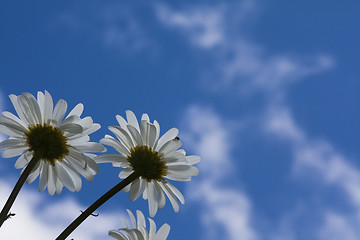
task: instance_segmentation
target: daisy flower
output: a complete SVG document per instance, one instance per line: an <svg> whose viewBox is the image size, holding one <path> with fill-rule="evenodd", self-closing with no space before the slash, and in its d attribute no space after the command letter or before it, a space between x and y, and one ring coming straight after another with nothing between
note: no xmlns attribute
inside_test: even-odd
<svg viewBox="0 0 360 240"><path fill-rule="evenodd" d="M24 93L18 96L12 94L9 97L17 113L18 117L11 113L6 111L0 117L0 132L9 135L9 139L5 140L0 143L0 150L4 150L1 157L8 158L14 157L20 155L15 164L15 168L24 170L34 156L38 156L40 159L32 170L26 180L27 184L32 183L40 174L39 187L39 191L44 191L47 186L49 195L60 194L64 186L72 192L80 190L82 185L80 174L89 181L93 181L94 175L98 173L98 167L96 163L93 159L94 155L89 152L101 152L106 149L99 143L89 142L90 139L88 135L96 131L100 128L99 124L94 123L91 117L80 118L83 111L83 104L76 105L68 115L64 118L67 108L67 102L62 99L58 101L54 107L51 95L46 91L37 93L37 100L31 93Z"/></svg>
<svg viewBox="0 0 360 240"><path fill-rule="evenodd" d="M111 162L116 167L120 167L124 168L119 174L119 178L125 178L134 172L140 176L122 191L130 191L129 199L134 202L142 193L143 198L148 200L150 216L154 217L158 209L163 208L166 200L165 195L169 198L175 212L179 211L179 201L184 205L184 198L180 191L166 180L167 179L178 181L190 181L192 176L198 175L198 169L192 166L200 161L200 157L196 156L186 156L185 150L179 149L181 143L178 137L178 130L175 128L169 129L160 139L160 126L156 120L151 124L148 114L143 114L141 119L140 126L133 112L128 110L126 113L127 121L117 114L116 118L120 126L113 126L108 128L117 138L107 135L99 141L105 145L111 146L121 154L105 154L94 158L97 163Z"/></svg>
<svg viewBox="0 0 360 240"><path fill-rule="evenodd" d="M137 217L137 222L135 217L131 211L127 209L127 211L131 220L132 227L130 227L124 219L122 219L126 227L118 230L113 230L109 231L109 235L119 240L165 240L168 235L171 227L167 224L162 225L158 232L156 232L156 225L153 220L149 218L150 226L150 232L147 231L146 225L145 218L142 212L138 210L136 211Z"/></svg>

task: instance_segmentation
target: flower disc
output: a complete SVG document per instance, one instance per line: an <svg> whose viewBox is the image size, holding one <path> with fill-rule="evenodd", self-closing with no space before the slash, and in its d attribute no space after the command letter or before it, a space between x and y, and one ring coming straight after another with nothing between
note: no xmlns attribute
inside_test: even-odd
<svg viewBox="0 0 360 240"><path fill-rule="evenodd" d="M146 146L137 146L132 148L128 157L128 161L133 168L135 172L139 172L143 178L149 182L152 180L161 181L166 174L166 165L161 159L161 158L157 152L153 150Z"/></svg>
<svg viewBox="0 0 360 240"><path fill-rule="evenodd" d="M29 150L34 152L35 155L38 154L43 157L41 158L49 163L49 164L54 165L57 160L61 160L63 157L69 153L69 151L67 143L67 139L62 132L57 129L57 128L47 124L38 124L33 126L29 127L29 131L25 134L26 138L26 142L29 147Z"/></svg>

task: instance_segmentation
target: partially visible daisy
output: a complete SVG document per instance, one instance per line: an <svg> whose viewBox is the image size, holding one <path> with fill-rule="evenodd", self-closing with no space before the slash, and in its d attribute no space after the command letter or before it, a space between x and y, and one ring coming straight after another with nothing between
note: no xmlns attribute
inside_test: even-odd
<svg viewBox="0 0 360 240"><path fill-rule="evenodd" d="M4 133L10 136L10 138L0 143L0 150L4 150L2 157L7 158L15 157L20 155L15 164L15 168L24 170L34 155L41 157L26 180L27 183L32 183L40 174L39 187L39 191L44 191L47 186L49 195L60 194L64 186L72 192L80 190L82 185L80 174L89 181L93 181L94 175L98 173L98 167L93 158L95 155L89 153L94 152L101 152L106 149L99 143L89 142L90 139L88 135L96 131L100 128L99 124L94 123L91 117L80 118L83 111L83 104L76 105L68 115L64 118L67 108L67 102L62 99L58 101L54 107L51 95L47 91L37 93L37 100L31 93L24 93L18 96L12 94L9 96L18 116L6 111L0 117L0 132Z"/></svg>
<svg viewBox="0 0 360 240"><path fill-rule="evenodd" d="M179 209L179 201L184 205L184 198L180 191L164 178L177 181L190 181L192 176L196 176L199 172L197 168L193 166L200 161L200 157L196 156L186 156L185 151L178 148L182 145L178 137L178 130L175 128L169 129L160 139L160 127L156 119L152 124L147 114L142 115L140 126L133 112L128 110L126 111L127 121L117 114L116 118L120 126L109 127L109 130L116 136L118 140L108 135L99 141L103 144L111 146L121 154L104 154L95 158L96 163L112 162L114 167L120 167L124 168L119 175L120 178L125 178L134 172L140 176L124 189L124 191L130 191L129 198L132 201L136 200L142 194L144 199L148 199L150 216L154 217L158 209L163 208L166 200L165 193L169 199L176 213Z"/></svg>
<svg viewBox="0 0 360 240"><path fill-rule="evenodd" d="M153 220L149 218L150 226L150 232L147 230L146 225L145 218L142 212L138 210L136 211L137 217L137 221L131 211L127 209L127 211L131 220L132 227L130 227L124 219L122 219L126 227L118 230L113 230L109 231L109 235L119 240L164 240L168 237L170 230L170 226L166 223L160 228L158 232L156 232L156 225Z"/></svg>

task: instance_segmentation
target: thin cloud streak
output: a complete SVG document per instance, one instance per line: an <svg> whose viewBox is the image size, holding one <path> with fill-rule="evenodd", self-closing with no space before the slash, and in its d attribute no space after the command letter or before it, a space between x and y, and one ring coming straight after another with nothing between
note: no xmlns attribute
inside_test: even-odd
<svg viewBox="0 0 360 240"><path fill-rule="evenodd" d="M251 202L245 193L238 189L231 188L226 185L226 179L230 177L234 174L234 169L230 166L235 166L231 157L232 139L231 129L227 127L225 121L213 110L198 106L190 106L184 115L187 116L185 122L185 132L183 138L196 153L202 156L202 161L199 165L200 173L199 179L193 181L192 185L187 188L187 193L192 201L200 203L202 207L202 214L201 218L204 230L204 239L216 239L225 238L229 239L250 240L258 239L256 232L251 225L252 217ZM221 183L225 181L225 185Z"/></svg>
<svg viewBox="0 0 360 240"><path fill-rule="evenodd" d="M252 42L247 39L248 34L241 31L242 27L246 25L246 18L256 14L256 4L252 1L243 1L243 3L232 6L228 6L224 4L210 7L206 6L188 8L184 10L172 10L165 5L159 5L157 9L157 15L160 22L165 26L181 31L193 46L203 50L209 56L207 60L212 67L207 68L207 73L203 77L209 80L213 89L219 90L219 83L226 89L230 88L245 95L260 92L264 92L272 94L276 92L277 94L290 84L311 75L331 69L335 64L334 58L326 54L319 54L314 56L308 57L291 56L286 54L268 55L265 48L257 43ZM239 33L234 33L233 29L238 29ZM205 82L208 89L209 87L209 82Z"/></svg>
<svg viewBox="0 0 360 240"><path fill-rule="evenodd" d="M293 164L293 175L299 179L306 178L310 176L316 177L321 180L325 189L333 186L337 186L343 191L345 204L349 204L353 210L351 214L339 212L328 207L324 203L323 222L319 224L318 239L355 239L354 236L360 236L360 231L358 227L360 223L360 169L358 169L349 162L352 162L336 150L331 144L324 140L311 139L303 130L298 127L288 109L284 108L276 109L273 108L269 113L264 123L265 129L271 135L279 137L283 141L289 143L293 150L294 163Z"/></svg>
<svg viewBox="0 0 360 240"><path fill-rule="evenodd" d="M91 4L86 6L85 9L83 6L79 7L74 6L68 10L57 16L56 20L51 23L53 28L65 28L73 34L84 35L96 41L100 41L104 47L118 50L123 54L132 54L154 48L152 41L143 26L144 25L134 12L137 9L130 6L132 5L121 3L107 3L109 4L95 5Z"/></svg>

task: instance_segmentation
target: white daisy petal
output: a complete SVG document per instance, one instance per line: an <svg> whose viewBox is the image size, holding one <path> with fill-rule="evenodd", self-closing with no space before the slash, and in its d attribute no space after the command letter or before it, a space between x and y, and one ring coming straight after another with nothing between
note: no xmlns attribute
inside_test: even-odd
<svg viewBox="0 0 360 240"><path fill-rule="evenodd" d="M185 200L183 195L182 194L176 187L171 184L167 182L168 183L163 184L165 185L171 190L180 201L183 204L185 204Z"/></svg>
<svg viewBox="0 0 360 240"><path fill-rule="evenodd" d="M2 152L2 157L5 158L10 158L24 154L28 149L28 147L27 146L23 146L21 147L8 149L4 150L3 154Z"/></svg>
<svg viewBox="0 0 360 240"><path fill-rule="evenodd" d="M165 155L175 151L182 145L180 141L174 139L169 141L164 144L163 145L158 151L160 154Z"/></svg>
<svg viewBox="0 0 360 240"><path fill-rule="evenodd" d="M101 125L96 123L94 123L91 127L84 129L83 135L84 134L88 135L93 133L101 128Z"/></svg>
<svg viewBox="0 0 360 240"><path fill-rule="evenodd" d="M162 145L171 140L175 139L175 137L177 137L179 131L177 130L179 129L173 128L169 130L158 140L157 148L156 150L160 149L162 146Z"/></svg>
<svg viewBox="0 0 360 240"><path fill-rule="evenodd" d="M146 226L140 226L140 230L144 237L144 239L147 239L145 240L149 239L149 234L146 228Z"/></svg>
<svg viewBox="0 0 360 240"><path fill-rule="evenodd" d="M128 110L127 109L126 114L128 124L132 126L139 132L140 132L139 124L135 115L132 111Z"/></svg>
<svg viewBox="0 0 360 240"><path fill-rule="evenodd" d="M155 193L154 184L151 182L147 182L147 186L146 190L147 190L148 201L149 209L149 213L150 217L154 217L155 216L158 209L158 204L155 197Z"/></svg>
<svg viewBox="0 0 360 240"><path fill-rule="evenodd" d="M130 201L134 201L142 194L140 193L139 195L140 185L141 183L139 178L138 178L134 180L131 184L129 195L129 196Z"/></svg>
<svg viewBox="0 0 360 240"><path fill-rule="evenodd" d="M76 191L80 191L82 184L82 182L80 176L76 173L74 168L66 162L64 161L59 161L58 163L60 167L64 169L69 175L74 185Z"/></svg>
<svg viewBox="0 0 360 240"><path fill-rule="evenodd" d="M48 165L44 164L43 164L40 174L39 187L39 191L42 192L44 191L48 183L49 173L48 169Z"/></svg>
<svg viewBox="0 0 360 240"><path fill-rule="evenodd" d="M81 122L80 118L78 116L74 115L70 116L69 115L66 119L56 126L59 127L60 127L64 125L64 124L73 123L83 126L84 125L80 124Z"/></svg>
<svg viewBox="0 0 360 240"><path fill-rule="evenodd" d="M69 124L64 124L58 128L60 131L64 132L75 133L79 133L83 132L83 129L81 125L76 124L72 123L67 123Z"/></svg>
<svg viewBox="0 0 360 240"><path fill-rule="evenodd" d="M93 119L90 117L86 117L82 119L81 119L77 116L76 116L78 120L77 121L76 123L84 127L84 128L88 128L92 126L93 124Z"/></svg>
<svg viewBox="0 0 360 240"><path fill-rule="evenodd" d="M44 122L49 124L52 117L53 111L53 100L49 92L45 91L45 97L44 110L44 114L43 119L44 117Z"/></svg>
<svg viewBox="0 0 360 240"><path fill-rule="evenodd" d="M26 183L30 184L31 183L38 177L40 171L40 167L38 167L42 165L42 162L40 161L38 161L34 168L33 168L31 172L26 180Z"/></svg>
<svg viewBox="0 0 360 240"><path fill-rule="evenodd" d="M55 106L52 117L57 123L60 123L63 118L64 118L67 108L67 104L65 100L60 99Z"/></svg>
<svg viewBox="0 0 360 240"><path fill-rule="evenodd" d="M127 128L128 123L127 122L122 116L118 115L116 115L116 119L121 127L122 128L127 131L128 131Z"/></svg>
<svg viewBox="0 0 360 240"><path fill-rule="evenodd" d="M24 127L24 126L12 119L4 116L0 116L0 125L5 126L18 132L23 133L27 133L28 131L28 129Z"/></svg>
<svg viewBox="0 0 360 240"><path fill-rule="evenodd" d="M7 135L11 137L18 138L22 138L24 134L23 132L15 130L15 129L7 127L8 126L0 125L0 132Z"/></svg>
<svg viewBox="0 0 360 240"><path fill-rule="evenodd" d="M186 156L177 151L173 152L171 152L167 154L163 157L163 161L167 163L165 164L176 163L174 162L180 163L184 163L189 164L186 159Z"/></svg>
<svg viewBox="0 0 360 240"><path fill-rule="evenodd" d="M130 184L126 186L121 190L121 191L125 193L130 191L131 184L130 186Z"/></svg>
<svg viewBox="0 0 360 240"><path fill-rule="evenodd" d="M166 184L160 183L160 185L165 193L169 199L175 212L178 212L179 210L179 204L175 195L169 188Z"/></svg>
<svg viewBox="0 0 360 240"><path fill-rule="evenodd" d="M100 142L101 144L110 146L117 150L117 151L123 155L128 155L130 153L128 149L121 143L117 141L113 138L110 136L106 136L106 137L100 140Z"/></svg>
<svg viewBox="0 0 360 240"><path fill-rule="evenodd" d="M131 168L126 168L122 170L119 174L119 178L123 179L129 176L133 171Z"/></svg>
<svg viewBox="0 0 360 240"><path fill-rule="evenodd" d="M156 234L154 239L159 240L166 240L167 236L168 237L170 230L170 226L168 224L164 224L158 231Z"/></svg>
<svg viewBox="0 0 360 240"><path fill-rule="evenodd" d="M56 177L55 181L56 180L55 184L56 190L56 195L59 195L61 193L64 186L60 179L57 177Z"/></svg>
<svg viewBox="0 0 360 240"><path fill-rule="evenodd" d="M30 108L30 110L33 116L35 124L36 123L42 123L42 118L41 111L39 107L39 105L35 98L32 94L28 93L24 93L22 94L26 97L25 99L27 102Z"/></svg>
<svg viewBox="0 0 360 240"><path fill-rule="evenodd" d="M128 214L130 218L132 226L132 228L136 228L136 221L135 217L132 212L128 209L127 210Z"/></svg>
<svg viewBox="0 0 360 240"><path fill-rule="evenodd" d="M9 97L14 107L16 112L19 117L24 123L28 125L29 123L26 118L22 110L21 110L20 106L18 102L18 96L17 96L13 94L12 94L10 95L9 96Z"/></svg>
<svg viewBox="0 0 360 240"><path fill-rule="evenodd" d="M165 194L164 193L161 188L161 187L158 182L154 181L154 185L159 205L158 208L161 209L165 206L166 200Z"/></svg>
<svg viewBox="0 0 360 240"><path fill-rule="evenodd" d="M30 162L25 158L25 154L24 154L20 156L17 160L14 166L17 169L23 168Z"/></svg>
<svg viewBox="0 0 360 240"><path fill-rule="evenodd" d="M87 135L80 136L82 135L78 136L76 136L68 137L68 143L72 145L80 144L86 142L90 141L90 137Z"/></svg>
<svg viewBox="0 0 360 240"><path fill-rule="evenodd" d="M117 239L118 240L128 240L128 239L124 234L119 231L113 230L112 230L108 232L108 235L112 237Z"/></svg>
<svg viewBox="0 0 360 240"><path fill-rule="evenodd" d="M152 219L148 218L150 225L150 234L146 227L145 217L141 211L137 210L136 212L137 222L135 217L130 210L127 210L129 216L132 223L132 227L129 227L126 221L123 222L126 227L118 230L113 230L109 231L109 235L117 239L126 240L166 240L169 234L170 228L169 224L165 224L158 230L160 231L156 232L156 223Z"/></svg>
<svg viewBox="0 0 360 240"><path fill-rule="evenodd" d="M57 178L55 174L54 166L50 165L48 165L48 191L49 195L53 196L55 194L56 188L56 178Z"/></svg>
<svg viewBox="0 0 360 240"><path fill-rule="evenodd" d="M89 157L88 154L85 153L84 156L85 159L87 164L86 166L86 170L89 171L94 174L94 175L99 173L99 168L97 164L93 159L94 158Z"/></svg>
<svg viewBox="0 0 360 240"><path fill-rule="evenodd" d="M44 93L43 93L40 91L38 91L37 96L37 100L41 114L41 124L45 123L44 118L44 111L45 101L45 97Z"/></svg>
<svg viewBox="0 0 360 240"><path fill-rule="evenodd" d="M130 187L129 198L131 201L134 201L139 198L144 191L145 189L146 183L141 178L137 178L131 185L135 185Z"/></svg>
<svg viewBox="0 0 360 240"><path fill-rule="evenodd" d="M20 108L24 114L25 117L27 121L31 125L35 125L37 123L36 119L34 115L34 111L32 111L32 107L30 107L28 102L25 96L23 95L21 95L17 98Z"/></svg>
<svg viewBox="0 0 360 240"><path fill-rule="evenodd" d="M12 113L7 111L3 111L5 112L2 112L2 115L10 119L11 119L16 122L22 126L27 129L27 124L19 118Z"/></svg>
<svg viewBox="0 0 360 240"><path fill-rule="evenodd" d="M140 133L142 140L142 145L144 145L148 146L148 131L149 133L148 127L149 129L148 125L148 122L146 120L142 120L140 124Z"/></svg>
<svg viewBox="0 0 360 240"><path fill-rule="evenodd" d="M90 182L92 182L94 178L94 173L92 173L85 165L85 167L77 161L69 156L68 156L62 161L65 161L75 170L80 174L87 180Z"/></svg>
<svg viewBox="0 0 360 240"><path fill-rule="evenodd" d="M55 171L61 182L69 191L74 192L75 190L75 186L73 181L68 171L62 166L60 162L57 162L55 165Z"/></svg>
<svg viewBox="0 0 360 240"><path fill-rule="evenodd" d="M123 129L119 127L115 126L113 127L109 127L109 129L121 142L129 149L133 147L134 147L134 145L132 139L128 133Z"/></svg>
<svg viewBox="0 0 360 240"><path fill-rule="evenodd" d="M9 139L5 140L1 142L0 143L0 150L6 149L9 148L26 147L26 140L24 139Z"/></svg>
<svg viewBox="0 0 360 240"><path fill-rule="evenodd" d="M127 163L128 165L126 157L123 156L118 154L105 154L97 156L94 158L95 162L100 163Z"/></svg>
<svg viewBox="0 0 360 240"><path fill-rule="evenodd" d="M153 220L149 218L150 226L149 240L150 239L155 239L156 231L156 224Z"/></svg>
<svg viewBox="0 0 360 240"><path fill-rule="evenodd" d="M101 152L105 151L105 149L103 145L99 143L93 142L86 142L84 143L78 144L74 144L73 147L75 147L78 151L85 152Z"/></svg>
<svg viewBox="0 0 360 240"><path fill-rule="evenodd" d="M160 125L159 124L155 119L153 124L155 125L155 126L157 130L157 139L159 139L160 135Z"/></svg>
<svg viewBox="0 0 360 240"><path fill-rule="evenodd" d="M143 120L147 122L150 122L150 118L149 118L148 114L144 113L141 118L141 121L143 121Z"/></svg>
<svg viewBox="0 0 360 240"><path fill-rule="evenodd" d="M136 128L131 125L127 125L127 127L136 144L136 145L140 146L144 145L143 142L142 138L139 132L140 131L136 129Z"/></svg>
<svg viewBox="0 0 360 240"><path fill-rule="evenodd" d="M151 148L153 148L157 139L156 140L157 132L156 127L153 125L148 123L148 129L149 127L148 134L148 146Z"/></svg>
<svg viewBox="0 0 360 240"><path fill-rule="evenodd" d="M91 137L87 136L100 128L99 124L94 123L91 117L80 118L83 111L83 104L77 104L64 120L67 108L67 102L60 99L54 107L53 101L51 96L47 91L37 93L37 100L31 93L24 93L20 96L12 95L9 96L12 103L18 116L6 111L0 117L0 131L10 136L10 138L0 143L0 150L4 150L3 157L12 157L21 155L16 161L15 168L22 168L22 173L27 166L32 158L33 154L43 154L42 158L32 170L27 178L27 182L31 184L40 174L39 187L39 191L43 191L47 187L50 195L56 194L60 194L64 186L71 191L79 191L82 184L80 174L90 182L98 172L98 165L93 159L96 155L89 152L101 152L106 149L99 143L89 142ZM56 148L57 151L52 151Z"/></svg>
<svg viewBox="0 0 360 240"><path fill-rule="evenodd" d="M198 156L186 156L186 159L190 165L194 165L200 162L200 157Z"/></svg>
<svg viewBox="0 0 360 240"><path fill-rule="evenodd" d="M166 201L166 197L169 199L175 212L179 211L179 202L184 203L183 195L174 187L163 179L168 179L178 181L190 181L192 176L198 175L198 169L193 166L199 162L200 158L196 156L187 157L185 151L178 148L182 145L177 136L179 131L175 128L169 129L160 139L160 127L157 121L150 123L150 117L146 114L142 114L140 126L133 112L127 110L126 115L127 121L122 117L117 114L116 118L120 126L113 127L109 127L110 131L116 136L118 140L108 135L101 139L101 143L115 148L121 155L120 159L113 157L106 159L106 157L97 157L94 161L101 162L111 162L114 167L120 167L124 168L119 174L120 179L128 177L131 173L136 172L141 176L129 186L122 190L125 192L130 190L129 199L134 202L142 193L143 199L148 201L150 216L154 216L158 209L164 208ZM145 235L141 228L138 229ZM160 236L164 236L168 234L160 234Z"/></svg>
<svg viewBox="0 0 360 240"><path fill-rule="evenodd" d="M70 112L67 116L66 118L70 117L71 116L76 116L80 117L84 109L84 108L83 104L80 103L76 105Z"/></svg>
<svg viewBox="0 0 360 240"><path fill-rule="evenodd" d="M137 216L137 225L138 227L142 227L146 229L146 223L144 215L141 211L137 210L136 212ZM141 231L142 233L144 232L142 231Z"/></svg>

